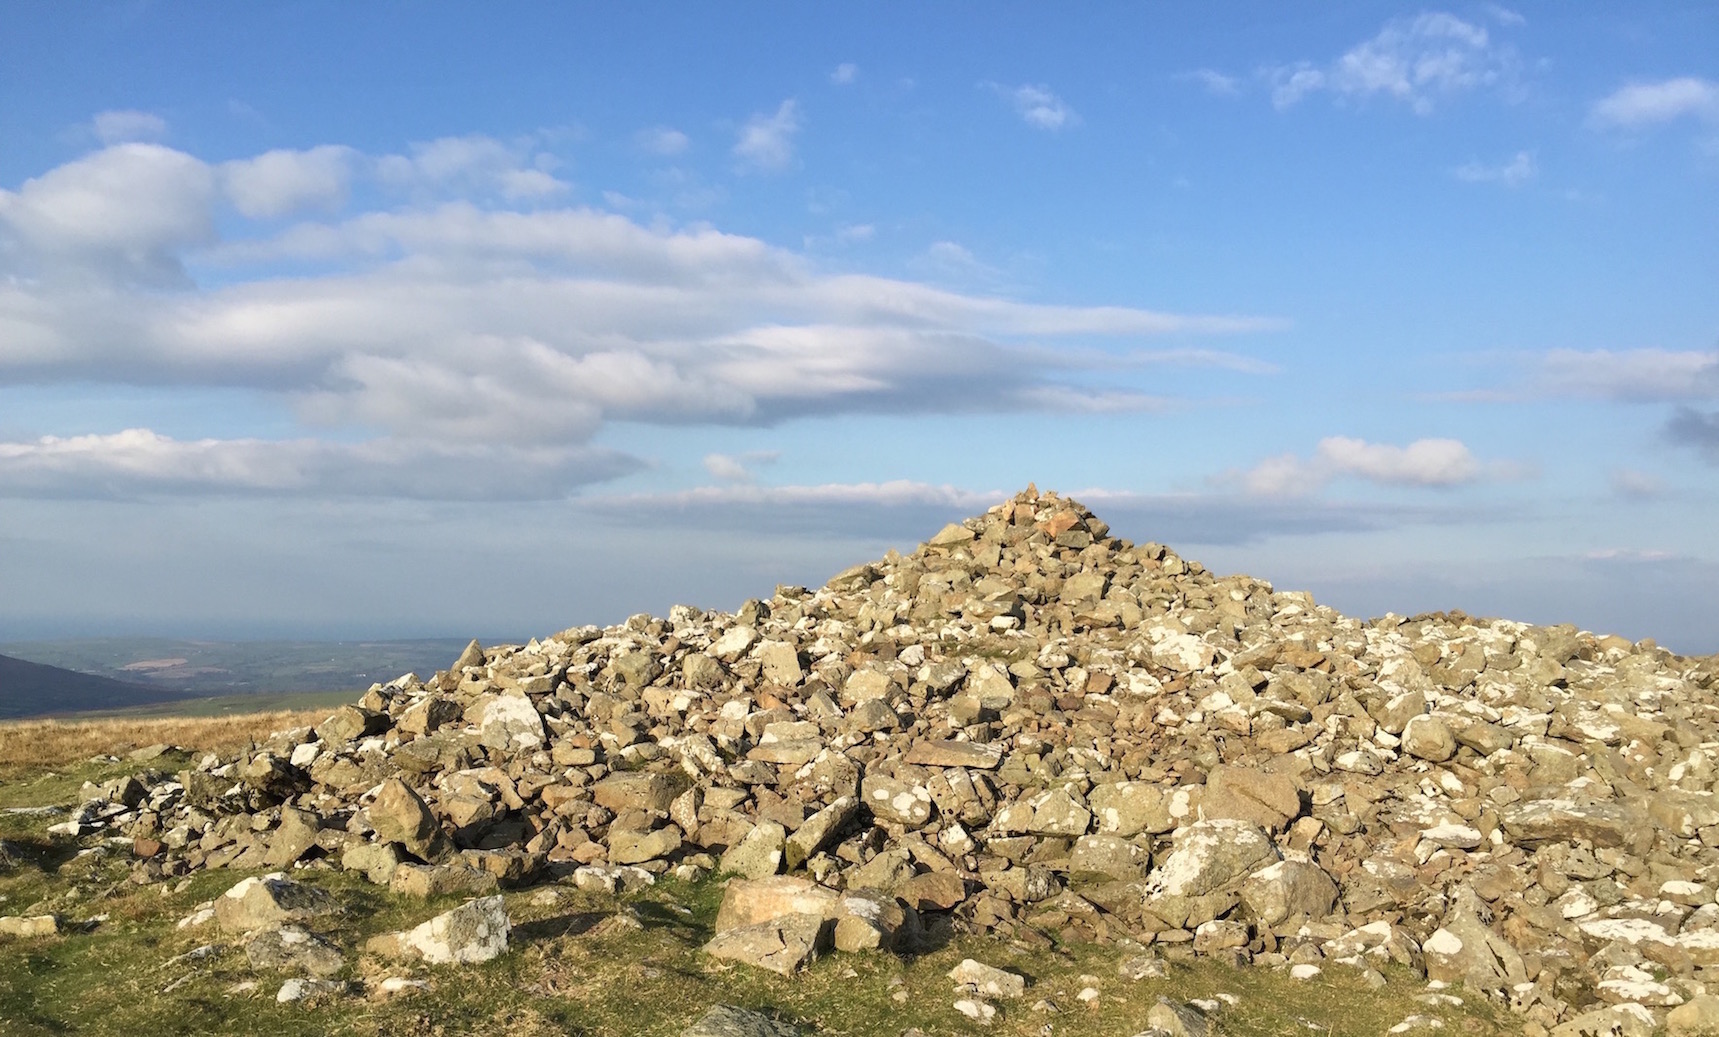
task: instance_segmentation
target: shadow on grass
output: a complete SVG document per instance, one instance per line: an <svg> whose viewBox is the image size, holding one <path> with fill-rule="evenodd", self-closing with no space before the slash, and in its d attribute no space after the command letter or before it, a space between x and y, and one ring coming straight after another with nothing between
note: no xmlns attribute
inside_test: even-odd
<svg viewBox="0 0 1719 1037"><path fill-rule="evenodd" d="M602 912L575 912L517 924L512 927L512 938L526 942L544 942L566 937L577 937L589 931L610 915Z"/></svg>
<svg viewBox="0 0 1719 1037"><path fill-rule="evenodd" d="M75 858L79 852L79 846L73 842L26 836L0 839L0 876L31 865L41 873L50 875L58 873L63 865Z"/></svg>

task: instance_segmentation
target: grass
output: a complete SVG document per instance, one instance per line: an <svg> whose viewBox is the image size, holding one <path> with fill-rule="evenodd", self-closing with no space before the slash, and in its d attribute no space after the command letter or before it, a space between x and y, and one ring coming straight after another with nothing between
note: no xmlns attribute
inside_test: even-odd
<svg viewBox="0 0 1719 1037"><path fill-rule="evenodd" d="M1155 1000L1236 995L1240 1003L1219 1013L1216 1032L1233 1037L1287 1034L1374 1037L1412 1013L1442 1017L1447 1034L1497 1034L1519 1029L1475 996L1462 1008L1432 1008L1414 1001L1424 986L1401 974L1373 992L1340 965L1310 983L1267 970L1237 970L1210 963L1177 964L1166 979L1131 982L1119 977L1120 948L1078 945L1043 951L946 933L915 956L832 955L791 980L702 955L721 896L720 883L664 883L623 899L556 886L507 893L513 948L498 960L473 967L402 967L359 952L370 935L415 925L458 901L408 901L348 873L302 868L298 877L328 889L346 909L331 922L314 925L347 951L349 977L372 989L387 975L427 979L429 989L390 998L356 995L282 1006L273 999L284 976L252 972L235 940L207 927L180 930L176 922L247 874L203 871L180 883L136 885L124 850L83 854L42 834L51 817L0 813L0 831L11 864L0 859L0 914L59 913L69 932L56 938L0 941L0 1032L9 1037L240 1034L423 1037L505 1033L513 1037L674 1037L716 1002L766 1010L824 1037L897 1037L914 1026L930 1037L969 1035L1128 1037L1142 1031ZM183 758L150 764L90 762L91 755L125 745L173 742L201 749L236 745L278 727L321 719L304 713L247 717L17 724L0 728L0 758L7 761L0 806L66 802L80 781L152 766L182 766ZM986 1028L955 1013L948 970L966 956L1016 970L1033 980L1024 1000L1001 1003L997 1022ZM224 945L226 952L194 962L168 965L168 960L206 944ZM1089 1005L1075 996L1088 984L1100 992Z"/></svg>
<svg viewBox="0 0 1719 1037"><path fill-rule="evenodd" d="M190 698L142 705L87 715L73 715L65 719L149 718L239 716L266 713L316 711L320 720L339 706L355 702L364 694L364 689L342 691L264 692Z"/></svg>
<svg viewBox="0 0 1719 1037"><path fill-rule="evenodd" d="M332 704L322 708L208 715L125 716L90 719L49 719L0 723L0 779L22 775L34 769L67 767L100 755L120 755L152 745L165 744L206 751L228 751L265 738L273 731L312 725L326 718L333 708ZM350 695L338 701L351 701Z"/></svg>

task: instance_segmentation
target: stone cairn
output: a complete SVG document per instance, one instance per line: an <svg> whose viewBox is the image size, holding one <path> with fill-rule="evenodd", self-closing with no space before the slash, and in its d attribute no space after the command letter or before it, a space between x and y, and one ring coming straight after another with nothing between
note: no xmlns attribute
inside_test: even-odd
<svg viewBox="0 0 1719 1037"><path fill-rule="evenodd" d="M312 729L284 731L237 757L210 755L178 775L147 772L94 787L60 834L130 839L140 882L206 869L352 869L408 895L470 894L557 880L605 890L731 874L710 952L790 974L823 950L910 949L926 928L989 933L1029 944L1133 941L1136 971L1191 955L1309 975L1341 964L1380 984L1389 964L1499 998L1542 1033L1643 1032L1719 979L1718 664L1616 637L1445 613L1360 621L1247 576L1220 577L1158 545L1122 541L1077 501L1030 489L980 516L945 527L917 550L844 570L818 590L786 586L729 614L682 606L606 628L578 627L520 646L468 647L447 671L380 684ZM271 875L244 894L291 885Z"/></svg>

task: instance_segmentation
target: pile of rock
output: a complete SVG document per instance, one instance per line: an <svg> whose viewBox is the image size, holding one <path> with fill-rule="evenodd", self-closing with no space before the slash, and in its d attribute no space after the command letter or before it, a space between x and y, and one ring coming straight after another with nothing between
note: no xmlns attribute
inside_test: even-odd
<svg viewBox="0 0 1719 1037"><path fill-rule="evenodd" d="M936 924L997 933L1026 942L1135 940L1167 956L1198 955L1313 974L1336 963L1372 972L1389 962L1494 994L1548 1029L1591 1009L1660 1018L1719 978L1719 800L1719 665L1617 638L1448 613L1360 621L1245 576L1219 577L1159 545L1124 542L1076 501L1032 490L940 532L916 551L845 570L818 590L787 586L728 615L683 606L608 628L580 627L518 647L469 647L446 672L381 684L313 729L283 732L238 757L208 757L177 776L146 772L99 788L59 830L69 835L126 833L150 878L201 868L342 867L411 894L470 893L558 878L608 890L717 871L736 873L711 951L790 972L823 948L889 948Z"/></svg>

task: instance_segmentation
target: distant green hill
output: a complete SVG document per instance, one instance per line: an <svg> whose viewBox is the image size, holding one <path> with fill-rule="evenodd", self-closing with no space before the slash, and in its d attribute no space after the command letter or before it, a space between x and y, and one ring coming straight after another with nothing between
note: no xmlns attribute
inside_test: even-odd
<svg viewBox="0 0 1719 1037"><path fill-rule="evenodd" d="M139 685L0 655L0 719L11 719L48 714L111 709L186 698L186 693L175 689Z"/></svg>

